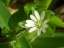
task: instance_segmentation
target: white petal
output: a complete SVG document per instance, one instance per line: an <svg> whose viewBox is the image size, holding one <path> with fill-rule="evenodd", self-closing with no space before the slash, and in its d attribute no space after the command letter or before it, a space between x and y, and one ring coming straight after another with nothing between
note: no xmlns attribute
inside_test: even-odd
<svg viewBox="0 0 64 48"><path fill-rule="evenodd" d="M41 29L39 29L37 33L37 34L39 37L41 33Z"/></svg>
<svg viewBox="0 0 64 48"><path fill-rule="evenodd" d="M32 15L30 15L30 18L34 21L36 22L37 21L35 17Z"/></svg>
<svg viewBox="0 0 64 48"><path fill-rule="evenodd" d="M37 17L37 20L41 20L40 19L39 13L35 10L34 12L35 14L36 19Z"/></svg>
<svg viewBox="0 0 64 48"><path fill-rule="evenodd" d="M49 22L49 19L48 19L44 21L45 24Z"/></svg>
<svg viewBox="0 0 64 48"><path fill-rule="evenodd" d="M41 14L41 20L43 20L45 16L45 12L44 10Z"/></svg>
<svg viewBox="0 0 64 48"><path fill-rule="evenodd" d="M46 32L45 28L42 28L41 30L44 34Z"/></svg>
<svg viewBox="0 0 64 48"><path fill-rule="evenodd" d="M34 27L34 25L32 24L25 24L26 27Z"/></svg>
<svg viewBox="0 0 64 48"><path fill-rule="evenodd" d="M36 30L38 28L34 27L30 29L29 32L30 33Z"/></svg>
<svg viewBox="0 0 64 48"><path fill-rule="evenodd" d="M30 20L26 20L26 23L29 24L34 24L34 21Z"/></svg>
<svg viewBox="0 0 64 48"><path fill-rule="evenodd" d="M41 27L46 28L49 26L47 24L42 24L44 25Z"/></svg>

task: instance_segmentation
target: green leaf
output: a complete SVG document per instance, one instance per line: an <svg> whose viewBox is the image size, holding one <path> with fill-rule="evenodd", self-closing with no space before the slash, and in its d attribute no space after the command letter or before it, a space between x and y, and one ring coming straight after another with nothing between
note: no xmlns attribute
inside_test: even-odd
<svg viewBox="0 0 64 48"><path fill-rule="evenodd" d="M16 30L12 29L9 34L10 38L14 39L9 43L14 47L12 48L21 48L21 46L17 36L16 37L15 31Z"/></svg>
<svg viewBox="0 0 64 48"><path fill-rule="evenodd" d="M64 33L59 32L61 33L57 32L55 32L53 37L51 37L45 34L41 34L41 36L40 36L37 38L36 38L34 42L31 42L32 47L35 48L59 48L64 46Z"/></svg>
<svg viewBox="0 0 64 48"><path fill-rule="evenodd" d="M31 46L25 37L25 36L20 37L22 36L18 37L17 36L16 42L14 41L11 42L11 45L15 48L33 48Z"/></svg>
<svg viewBox="0 0 64 48"><path fill-rule="evenodd" d="M47 24L49 24L53 31L57 30L56 29L56 25L55 25L50 22Z"/></svg>
<svg viewBox="0 0 64 48"><path fill-rule="evenodd" d="M10 0L2 0L5 5L8 6L10 2Z"/></svg>
<svg viewBox="0 0 64 48"><path fill-rule="evenodd" d="M27 19L27 17L24 11L24 6L19 7L21 8L15 13L13 14L12 15L9 20L9 26L10 28L14 28L16 30L18 27L18 23L23 21Z"/></svg>
<svg viewBox="0 0 64 48"><path fill-rule="evenodd" d="M49 19L50 16L54 14L52 11L48 10L44 10L45 12L45 18L43 19Z"/></svg>
<svg viewBox="0 0 64 48"><path fill-rule="evenodd" d="M21 36L16 36L14 31L13 29L10 33L10 37L14 40L10 42L13 47L18 48L31 48L31 46L27 40L25 36L19 35Z"/></svg>
<svg viewBox="0 0 64 48"><path fill-rule="evenodd" d="M56 16L52 15L53 16L49 16L51 17L49 18L51 23L52 23L57 26L62 27L64 27L64 23L61 19Z"/></svg>
<svg viewBox="0 0 64 48"><path fill-rule="evenodd" d="M0 1L0 26L3 30L4 27L8 29L9 30L10 29L8 25L8 22L11 15L9 11L7 9L5 5Z"/></svg>
<svg viewBox="0 0 64 48"><path fill-rule="evenodd" d="M46 34L50 36L53 36L54 34L54 33L51 27L48 25L48 28L46 28Z"/></svg>
<svg viewBox="0 0 64 48"><path fill-rule="evenodd" d="M28 41L27 40L25 36L21 37L20 36L19 40L22 46L22 48L32 48Z"/></svg>
<svg viewBox="0 0 64 48"><path fill-rule="evenodd" d="M31 7L34 5L29 3L25 5L24 8L25 11L28 16L30 11L31 11Z"/></svg>

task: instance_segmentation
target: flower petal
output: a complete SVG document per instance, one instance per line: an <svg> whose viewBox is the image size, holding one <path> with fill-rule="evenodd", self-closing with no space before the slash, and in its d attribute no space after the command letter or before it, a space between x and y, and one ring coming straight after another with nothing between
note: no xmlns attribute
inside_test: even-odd
<svg viewBox="0 0 64 48"><path fill-rule="evenodd" d="M41 20L43 20L45 16L45 11L42 11L41 16Z"/></svg>
<svg viewBox="0 0 64 48"><path fill-rule="evenodd" d="M49 26L47 24L42 24L44 25L41 27L46 28Z"/></svg>
<svg viewBox="0 0 64 48"><path fill-rule="evenodd" d="M29 32L30 33L36 30L38 28L34 27L30 29Z"/></svg>
<svg viewBox="0 0 64 48"><path fill-rule="evenodd" d="M29 24L34 24L34 21L30 20L26 20L26 23Z"/></svg>
<svg viewBox="0 0 64 48"><path fill-rule="evenodd" d="M44 34L46 32L45 28L42 28L41 30Z"/></svg>
<svg viewBox="0 0 64 48"><path fill-rule="evenodd" d="M49 22L49 19L48 19L44 21L45 24Z"/></svg>
<svg viewBox="0 0 64 48"><path fill-rule="evenodd" d="M30 24L25 24L26 27L34 27L36 25Z"/></svg>
<svg viewBox="0 0 64 48"><path fill-rule="evenodd" d="M30 18L34 21L36 22L37 21L35 17L32 15L30 15Z"/></svg>
<svg viewBox="0 0 64 48"><path fill-rule="evenodd" d="M37 34L39 37L41 33L41 29L39 29L37 33Z"/></svg>
<svg viewBox="0 0 64 48"><path fill-rule="evenodd" d="M35 10L34 12L35 14L36 19L37 17L37 20L41 20L40 19L39 13Z"/></svg>

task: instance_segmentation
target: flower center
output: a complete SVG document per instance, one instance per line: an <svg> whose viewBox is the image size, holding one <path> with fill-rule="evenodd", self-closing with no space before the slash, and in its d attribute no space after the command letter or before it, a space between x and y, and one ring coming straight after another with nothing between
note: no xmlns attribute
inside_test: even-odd
<svg viewBox="0 0 64 48"><path fill-rule="evenodd" d="M36 26L38 27L36 28L41 28L43 24L42 20L41 20L39 21L38 22Z"/></svg>

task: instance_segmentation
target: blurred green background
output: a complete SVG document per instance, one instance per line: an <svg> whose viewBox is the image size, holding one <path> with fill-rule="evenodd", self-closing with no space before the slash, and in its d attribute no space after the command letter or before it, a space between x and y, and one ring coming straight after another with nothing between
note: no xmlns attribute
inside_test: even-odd
<svg viewBox="0 0 64 48"><path fill-rule="evenodd" d="M31 41L32 48L64 48L64 33L58 32L54 34L54 37L49 36L45 34L41 34L41 36L37 37L32 43ZM8 44L7 44L3 43L5 44L0 44L0 48L9 48Z"/></svg>
<svg viewBox="0 0 64 48"><path fill-rule="evenodd" d="M63 33L59 32L61 33L56 33L55 32L54 37L48 36L44 34L43 34L36 39L36 40L31 43L33 48L64 48L64 33Z"/></svg>

